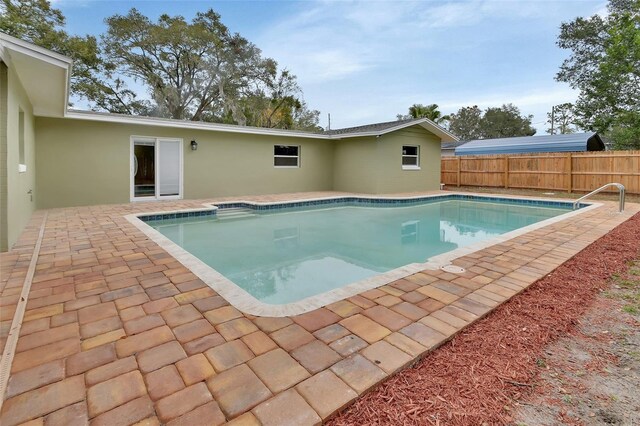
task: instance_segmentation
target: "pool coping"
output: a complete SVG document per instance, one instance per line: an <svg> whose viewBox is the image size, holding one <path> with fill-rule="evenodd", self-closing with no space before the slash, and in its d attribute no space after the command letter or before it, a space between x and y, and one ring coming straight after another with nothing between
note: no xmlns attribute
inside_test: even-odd
<svg viewBox="0 0 640 426"><path fill-rule="evenodd" d="M434 198L443 198L450 195L457 195L463 198L479 198L499 200L527 200L568 205L573 204L568 200L533 197L509 196L500 196L471 193L448 192L444 194L439 194L403 197L375 196L360 196L356 195L312 198L298 200L263 203L243 200L235 200L216 203L203 203L204 208L186 209L129 214L124 216L128 221L192 272L209 287L217 292L236 308L246 314L273 317L285 317L303 314L333 303L382 286L425 270L437 270L444 266L450 265L453 260L555 223L562 221L591 210L601 207L602 203L581 203L586 206L506 233L492 238L428 258L425 262L409 264L338 288L291 303L276 305L261 302L239 286L146 223L141 217L157 216L204 211L215 212L222 206L242 204L250 206L283 206L319 202L330 206L328 202L346 199L379 200L398 200L407 201Z"/></svg>

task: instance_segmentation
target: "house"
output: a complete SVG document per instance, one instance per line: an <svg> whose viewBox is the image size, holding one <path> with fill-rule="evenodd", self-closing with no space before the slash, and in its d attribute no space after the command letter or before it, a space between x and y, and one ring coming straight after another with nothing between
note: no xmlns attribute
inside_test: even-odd
<svg viewBox="0 0 640 426"><path fill-rule="evenodd" d="M0 33L0 151L2 155L0 170L0 249L5 250L13 244L35 210L70 206L124 203L141 200L188 199L309 191L343 191L374 194L434 190L440 187L440 143L456 140L454 136L428 119L398 121L317 133L259 128L71 110L67 108L72 60L51 51Z"/></svg>
<svg viewBox="0 0 640 426"><path fill-rule="evenodd" d="M472 140L455 147L455 156L474 155L517 154L539 152L569 152L602 151L606 149L604 142L596 132L589 132L587 133L580 133L538 136L515 137L505 138Z"/></svg>
<svg viewBox="0 0 640 426"><path fill-rule="evenodd" d="M455 149L459 146L463 145L466 142L462 141L454 141L452 142L446 142L442 143L441 148L441 156L444 157L450 157L455 156Z"/></svg>

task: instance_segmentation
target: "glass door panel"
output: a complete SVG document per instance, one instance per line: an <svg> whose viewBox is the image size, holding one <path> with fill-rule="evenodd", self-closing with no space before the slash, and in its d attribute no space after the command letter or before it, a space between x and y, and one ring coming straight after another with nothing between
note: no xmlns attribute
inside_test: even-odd
<svg viewBox="0 0 640 426"><path fill-rule="evenodd" d="M134 197L155 197L156 188L155 181L155 142L136 142L134 144L133 172L134 174Z"/></svg>
<svg viewBox="0 0 640 426"><path fill-rule="evenodd" d="M161 197L180 196L180 175L181 153L182 145L180 141L172 140L158 140L158 161L159 165L158 170L158 184L159 190L158 195Z"/></svg>

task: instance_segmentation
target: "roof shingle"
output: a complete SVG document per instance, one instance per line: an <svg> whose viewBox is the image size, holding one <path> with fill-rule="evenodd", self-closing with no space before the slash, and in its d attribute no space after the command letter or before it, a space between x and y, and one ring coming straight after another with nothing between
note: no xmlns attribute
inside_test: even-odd
<svg viewBox="0 0 640 426"><path fill-rule="evenodd" d="M328 130L323 132L323 134L331 135L344 134L361 133L365 133L385 130L408 123L412 121L420 121L419 119L415 119L411 119L397 120L388 122L376 123L365 125L353 127L337 129Z"/></svg>

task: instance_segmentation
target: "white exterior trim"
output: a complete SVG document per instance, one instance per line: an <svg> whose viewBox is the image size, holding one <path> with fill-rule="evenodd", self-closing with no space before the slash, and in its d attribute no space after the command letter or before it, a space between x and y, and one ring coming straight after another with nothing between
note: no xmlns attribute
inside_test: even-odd
<svg viewBox="0 0 640 426"><path fill-rule="evenodd" d="M64 69L66 76L64 84L64 103L62 106L63 115L66 115L67 107L69 103L70 81L73 61L71 58L22 40L0 32L0 56L8 65L12 63L10 59L10 51L14 51L28 56L54 66ZM39 116L52 116L48 112L42 111L39 106L34 104L33 106L33 114Z"/></svg>
<svg viewBox="0 0 640 426"><path fill-rule="evenodd" d="M409 127L419 125L438 136L457 141L456 137L430 120L425 118L405 123L386 129L378 131L346 133L342 134L324 134L290 130L273 129L203 122L162 118L134 116L88 111L70 110L65 113L66 118L106 122L164 127L181 128L236 133L308 138L314 139L337 140L358 137L379 136Z"/></svg>
<svg viewBox="0 0 640 426"><path fill-rule="evenodd" d="M444 142L458 141L458 138L434 122L426 118L423 118L400 124L397 126L378 131L362 132L344 133L346 134L333 135L333 139L338 139L368 136L379 136L416 125L420 125L427 130L441 137ZM450 141L444 139L451 139Z"/></svg>
<svg viewBox="0 0 640 426"><path fill-rule="evenodd" d="M273 157L274 165L273 167L277 169L283 168L284 169L296 169L301 167L301 146L299 145L283 145L277 144L275 145L274 146L274 151L276 146L282 146L297 147L297 155L295 156L281 155L277 155L276 156L275 151ZM294 166L283 166L275 165L275 159L278 158L296 158L298 163Z"/></svg>
<svg viewBox="0 0 640 426"><path fill-rule="evenodd" d="M331 139L327 135L317 134L307 132L280 130L245 126L229 125L213 123L150 117L139 117L89 111L82 111L72 110L65 113L66 118L94 121L162 127L179 128L236 133L279 136L308 138L319 139Z"/></svg>
<svg viewBox="0 0 640 426"><path fill-rule="evenodd" d="M0 33L0 43L6 48L19 52L50 64L64 68L69 68L72 64L72 59L68 57L14 37L1 32Z"/></svg>
<svg viewBox="0 0 640 426"><path fill-rule="evenodd" d="M130 165L130 202L169 200L179 200L184 198L184 142L182 138L160 137L144 136L132 135L130 138L130 151L129 155ZM158 196L158 177L160 172L159 165L159 141L169 141L178 142L180 146L179 155L179 194L176 196ZM134 147L136 142L144 142L153 143L154 149L154 187L155 192L154 196L144 197L135 197L134 157Z"/></svg>

